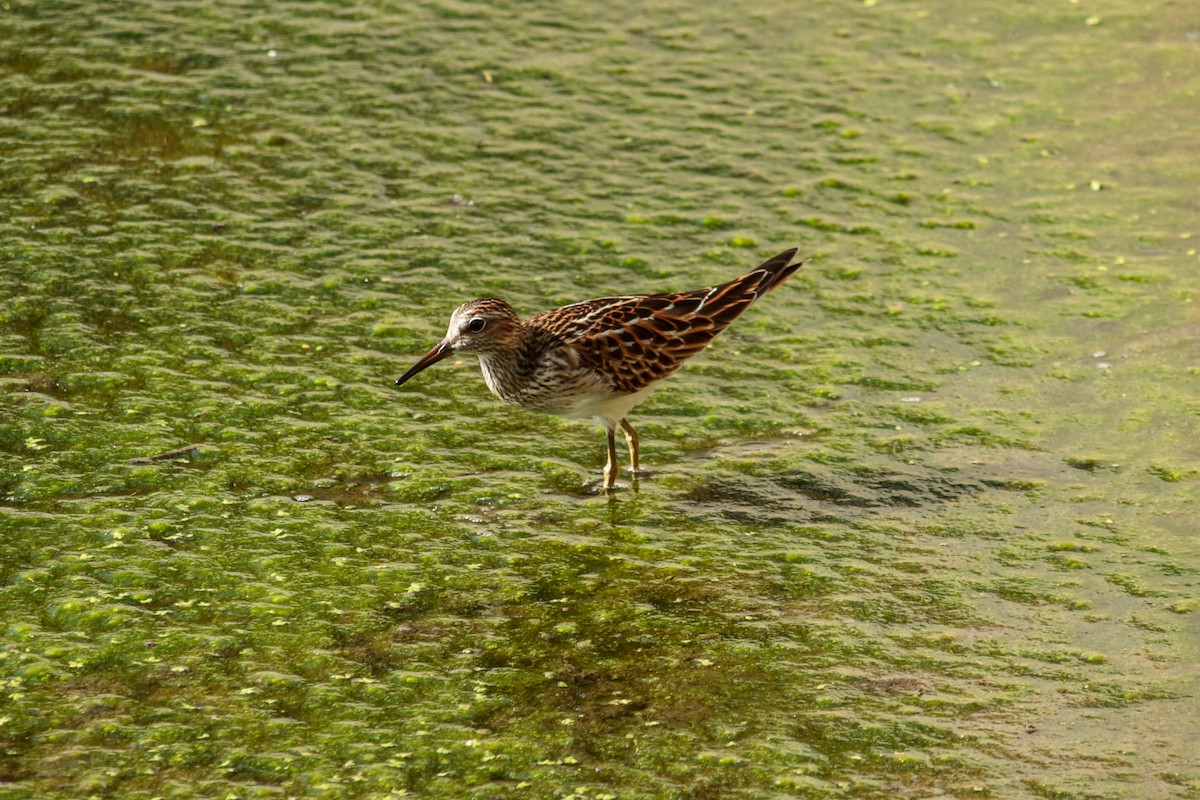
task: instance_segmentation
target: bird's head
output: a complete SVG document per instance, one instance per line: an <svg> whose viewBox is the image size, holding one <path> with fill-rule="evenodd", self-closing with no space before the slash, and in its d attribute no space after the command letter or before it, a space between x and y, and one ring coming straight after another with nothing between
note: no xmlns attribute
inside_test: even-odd
<svg viewBox="0 0 1200 800"><path fill-rule="evenodd" d="M464 303L452 313L445 338L396 381L397 387L430 365L461 352L475 353L483 357L504 352L512 348L520 338L521 328L520 321L513 309L504 301L493 298L481 298Z"/></svg>

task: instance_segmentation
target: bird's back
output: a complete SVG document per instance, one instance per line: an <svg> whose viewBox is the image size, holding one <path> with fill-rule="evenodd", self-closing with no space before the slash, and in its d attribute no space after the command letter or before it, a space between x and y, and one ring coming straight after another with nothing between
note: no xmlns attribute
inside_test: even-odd
<svg viewBox="0 0 1200 800"><path fill-rule="evenodd" d="M722 285L686 292L601 298L577 303L538 314L523 322L528 329L553 335L564 347L574 350L583 366L600 374L620 393L637 393L679 368L686 359L699 352L761 296L771 291L802 266L802 262L790 263L796 252L794 248L771 259L754 270Z"/></svg>

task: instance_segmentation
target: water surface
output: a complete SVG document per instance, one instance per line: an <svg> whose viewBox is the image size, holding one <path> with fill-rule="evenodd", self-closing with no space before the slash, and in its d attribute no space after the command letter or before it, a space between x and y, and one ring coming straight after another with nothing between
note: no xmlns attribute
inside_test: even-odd
<svg viewBox="0 0 1200 800"><path fill-rule="evenodd" d="M3 168L0 468L0 784L9 797L878 798L1183 798L1200 796L1197 489L1200 470L1196 300L1200 30L1183 4L926 2L688 4L226 3L7 3L0 11ZM526 313L597 295L696 288L724 280L793 245L811 261L635 412L650 477L608 499L592 493L605 453L597 428L506 408L488 394L472 361L442 363L397 391L391 381L442 335L450 310L471 296L500 295ZM146 459L195 444L177 459Z"/></svg>

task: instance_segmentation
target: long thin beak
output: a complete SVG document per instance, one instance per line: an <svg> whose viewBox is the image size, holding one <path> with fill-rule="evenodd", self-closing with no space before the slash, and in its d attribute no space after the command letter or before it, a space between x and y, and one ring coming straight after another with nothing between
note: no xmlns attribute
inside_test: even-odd
<svg viewBox="0 0 1200 800"><path fill-rule="evenodd" d="M424 356L398 379L396 380L395 385L400 386L412 377L426 368L452 355L454 351L446 341L442 341Z"/></svg>

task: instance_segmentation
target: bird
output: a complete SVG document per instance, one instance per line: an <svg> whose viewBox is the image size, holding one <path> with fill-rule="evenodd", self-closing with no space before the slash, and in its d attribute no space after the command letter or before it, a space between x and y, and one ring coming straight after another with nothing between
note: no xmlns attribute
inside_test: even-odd
<svg viewBox="0 0 1200 800"><path fill-rule="evenodd" d="M638 433L625 417L664 379L706 346L760 297L773 290L805 263L793 261L798 249L792 248L772 258L751 271L725 283L693 291L606 297L565 305L522 320L507 302L491 297L470 300L452 312L446 336L394 382L399 387L430 366L461 352L478 355L485 384L499 399L514 406L570 418L594 418L606 431L608 456L603 475L603 493L614 491L619 470L615 442L616 428L623 430L634 476L641 474Z"/></svg>

